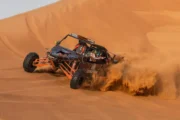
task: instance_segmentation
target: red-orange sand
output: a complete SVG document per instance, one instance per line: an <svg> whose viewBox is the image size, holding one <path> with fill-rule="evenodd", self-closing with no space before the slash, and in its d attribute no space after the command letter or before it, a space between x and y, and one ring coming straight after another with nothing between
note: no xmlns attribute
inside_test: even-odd
<svg viewBox="0 0 180 120"><path fill-rule="evenodd" d="M121 119L126 120L180 120L180 101L179 97L180 87L179 67L180 39L180 1L178 0L126 0L61 0L54 4L0 21L0 51L1 55L0 64L0 120L101 120L117 120ZM27 53L32 52L36 52L42 56L45 55L45 48L53 46L55 41L60 39L68 33L76 33L85 36L94 40L99 44L103 45L111 51L115 53L124 55L127 61L128 68L121 64L111 67L108 78L109 81L118 81L123 76L123 84L128 86L130 92L144 86L153 86L158 81L156 87L158 94L155 96L132 96L126 92L117 90L104 92L99 91L81 90L72 90L69 86L69 82L63 74L58 75L45 73L35 73L31 74L24 72L22 66L23 60ZM105 91L105 88L100 89Z"/></svg>

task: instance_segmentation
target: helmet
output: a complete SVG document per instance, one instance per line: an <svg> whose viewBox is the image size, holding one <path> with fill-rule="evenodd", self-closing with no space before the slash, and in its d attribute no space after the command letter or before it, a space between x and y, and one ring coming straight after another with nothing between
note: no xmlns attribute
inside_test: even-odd
<svg viewBox="0 0 180 120"><path fill-rule="evenodd" d="M86 43L84 41L80 40L79 39L79 44L82 45L86 45Z"/></svg>

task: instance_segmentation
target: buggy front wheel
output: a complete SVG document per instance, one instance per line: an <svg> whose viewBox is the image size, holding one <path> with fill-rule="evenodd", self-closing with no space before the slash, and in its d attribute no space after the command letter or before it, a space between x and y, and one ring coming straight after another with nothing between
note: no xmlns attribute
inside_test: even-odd
<svg viewBox="0 0 180 120"><path fill-rule="evenodd" d="M37 59L39 59L39 55L36 53L32 52L28 54L25 58L23 63L23 67L25 71L30 73L34 72L34 71L36 68L37 67L33 65L33 62Z"/></svg>
<svg viewBox="0 0 180 120"><path fill-rule="evenodd" d="M81 87L84 81L84 72L81 70L77 70L74 74L70 82L70 87L73 89L77 89Z"/></svg>

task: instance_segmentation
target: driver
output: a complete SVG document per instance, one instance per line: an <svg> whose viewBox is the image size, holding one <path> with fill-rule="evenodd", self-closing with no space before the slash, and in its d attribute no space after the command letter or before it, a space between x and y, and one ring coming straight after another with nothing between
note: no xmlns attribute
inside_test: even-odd
<svg viewBox="0 0 180 120"><path fill-rule="evenodd" d="M95 60L101 60L106 58L101 56L98 57L97 54L99 54L97 50L94 50L88 54L87 53L87 57L91 58L90 59L90 61L95 62L97 61Z"/></svg>
<svg viewBox="0 0 180 120"><path fill-rule="evenodd" d="M98 52L97 50L93 50L90 54L90 60L97 62L96 61L96 60L100 60L105 59L105 57L99 56L100 57L95 56L99 53Z"/></svg>

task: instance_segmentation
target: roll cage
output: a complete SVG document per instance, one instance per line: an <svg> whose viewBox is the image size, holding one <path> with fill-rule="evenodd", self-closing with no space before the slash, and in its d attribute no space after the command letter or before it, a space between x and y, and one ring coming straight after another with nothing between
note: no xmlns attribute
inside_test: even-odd
<svg viewBox="0 0 180 120"><path fill-rule="evenodd" d="M56 42L56 45L60 45L62 41L64 41L67 37L71 37L79 40L79 42L83 42L91 45L96 43L95 42L95 41L92 40L87 38L80 35L74 34L76 33L70 33L72 34L67 34L65 37L60 40Z"/></svg>
<svg viewBox="0 0 180 120"><path fill-rule="evenodd" d="M69 37L75 38L75 39L79 40L79 42L88 44L91 46L84 52L88 51L92 51L93 49L97 49L98 51L102 51L104 55L105 54L107 54L103 56L107 56L107 58L111 56L112 54L112 59L116 57L116 55L110 52L104 47L94 43L96 42L92 40L83 36L73 33L69 33L71 34L67 34L65 37L60 40L56 42L56 46L60 45L62 41L63 41Z"/></svg>

